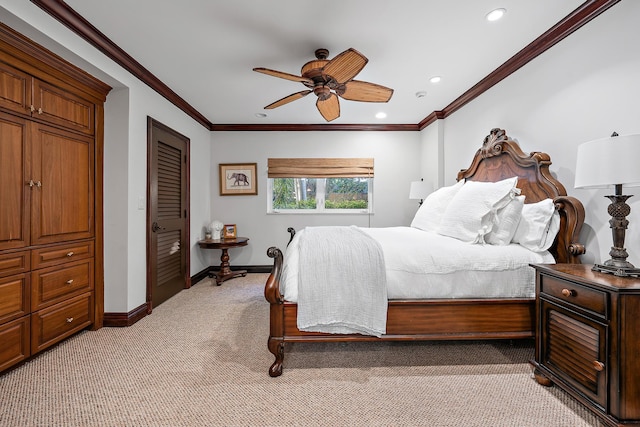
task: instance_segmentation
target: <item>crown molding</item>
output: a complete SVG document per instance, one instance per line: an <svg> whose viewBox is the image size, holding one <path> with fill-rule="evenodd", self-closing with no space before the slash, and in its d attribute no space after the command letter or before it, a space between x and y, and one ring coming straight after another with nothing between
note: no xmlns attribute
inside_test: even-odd
<svg viewBox="0 0 640 427"><path fill-rule="evenodd" d="M372 124L214 124L193 107L80 15L61 0L30 0L35 4L92 45L198 122L211 131L420 131L436 120L446 118L556 44L608 9L622 0L588 0L559 22L441 110L434 111L415 125L409 124L384 125Z"/></svg>
<svg viewBox="0 0 640 427"><path fill-rule="evenodd" d="M418 126L413 124L214 124L211 128L212 131L419 131Z"/></svg>

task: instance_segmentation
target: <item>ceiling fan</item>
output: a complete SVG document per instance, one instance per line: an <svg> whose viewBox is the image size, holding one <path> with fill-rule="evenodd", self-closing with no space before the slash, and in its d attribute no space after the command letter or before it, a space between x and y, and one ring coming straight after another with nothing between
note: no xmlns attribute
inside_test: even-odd
<svg viewBox="0 0 640 427"><path fill-rule="evenodd" d="M314 52L317 59L308 62L302 66L300 76L264 68L253 68L254 71L293 81L300 82L309 89L294 93L264 107L266 109L273 109L303 97L313 92L317 97L316 105L320 113L326 121L332 121L340 116L340 108L338 96L346 100L366 102L388 102L394 90L377 84L352 79L367 65L368 59L355 49L351 48L330 59L326 59L330 52L326 49L318 49Z"/></svg>

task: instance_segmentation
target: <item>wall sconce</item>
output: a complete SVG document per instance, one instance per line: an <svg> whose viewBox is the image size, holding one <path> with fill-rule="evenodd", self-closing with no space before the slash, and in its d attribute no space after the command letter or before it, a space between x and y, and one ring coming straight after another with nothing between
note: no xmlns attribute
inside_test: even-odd
<svg viewBox="0 0 640 427"><path fill-rule="evenodd" d="M612 200L607 212L612 216L609 222L612 231L613 245L609 254L612 258L601 264L595 264L592 270L610 273L619 276L640 276L640 270L627 261L628 254L624 246L625 234L629 222L626 218L630 212L630 208L626 201L632 195L622 195L622 186L640 186L640 166L637 161L640 157L640 134L621 136L614 132L611 137L596 140L584 143L578 147L575 183L575 188L608 188L613 186L616 190L614 195L604 196Z"/></svg>
<svg viewBox="0 0 640 427"><path fill-rule="evenodd" d="M426 182L421 179L420 181L415 181L411 182L409 195L409 199L420 199L419 205L422 205L423 201L433 190L433 184L429 182Z"/></svg>

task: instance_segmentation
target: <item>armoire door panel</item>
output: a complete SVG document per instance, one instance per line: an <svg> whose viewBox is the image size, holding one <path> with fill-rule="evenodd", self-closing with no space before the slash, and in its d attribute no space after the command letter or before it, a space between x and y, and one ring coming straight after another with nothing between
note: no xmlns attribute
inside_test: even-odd
<svg viewBox="0 0 640 427"><path fill-rule="evenodd" d="M24 119L0 112L0 160L3 164L0 168L0 216L0 250L24 247L29 244L29 197L30 187L28 186L29 176L27 159L28 155L27 132L28 132L27 123Z"/></svg>
<svg viewBox="0 0 640 427"><path fill-rule="evenodd" d="M93 237L94 199L94 146L90 138L56 129L42 124L35 124L32 141L32 154L33 162L32 171L33 179L36 183L31 194L32 221L31 226L31 244L44 244Z"/></svg>
<svg viewBox="0 0 640 427"><path fill-rule="evenodd" d="M91 135L94 133L94 104L76 96L66 91L49 84L36 79L33 86L34 96L34 108L33 117L37 117L48 122L53 123Z"/></svg>
<svg viewBox="0 0 640 427"><path fill-rule="evenodd" d="M0 107L22 114L30 115L32 79L31 76L4 63L0 62Z"/></svg>

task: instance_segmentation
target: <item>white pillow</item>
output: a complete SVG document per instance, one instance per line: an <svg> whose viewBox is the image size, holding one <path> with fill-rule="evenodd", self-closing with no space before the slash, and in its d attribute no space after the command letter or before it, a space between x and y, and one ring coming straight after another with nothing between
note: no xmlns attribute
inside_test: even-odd
<svg viewBox="0 0 640 427"><path fill-rule="evenodd" d="M497 245L506 245L510 244L520 221L524 204L525 196L517 196L504 207L497 212L497 220L491 232L485 236L485 241L490 244Z"/></svg>
<svg viewBox="0 0 640 427"><path fill-rule="evenodd" d="M512 241L521 245L535 252L541 252L547 250L552 245L560 227L560 218L559 214L556 210L552 199L546 199L539 202L524 205L521 218Z"/></svg>
<svg viewBox="0 0 640 427"><path fill-rule="evenodd" d="M446 209L437 232L442 235L453 237L469 243L485 243L484 237L491 231L496 220L498 210L505 206L521 191L515 187L518 177L514 177L496 182L490 182L468 181L457 193L448 205Z"/></svg>
<svg viewBox="0 0 640 427"><path fill-rule="evenodd" d="M436 232L440 224L443 215L446 208L449 203L464 184L464 180L460 180L455 184L451 186L443 187L428 195L416 213L410 227L417 228L426 231Z"/></svg>

